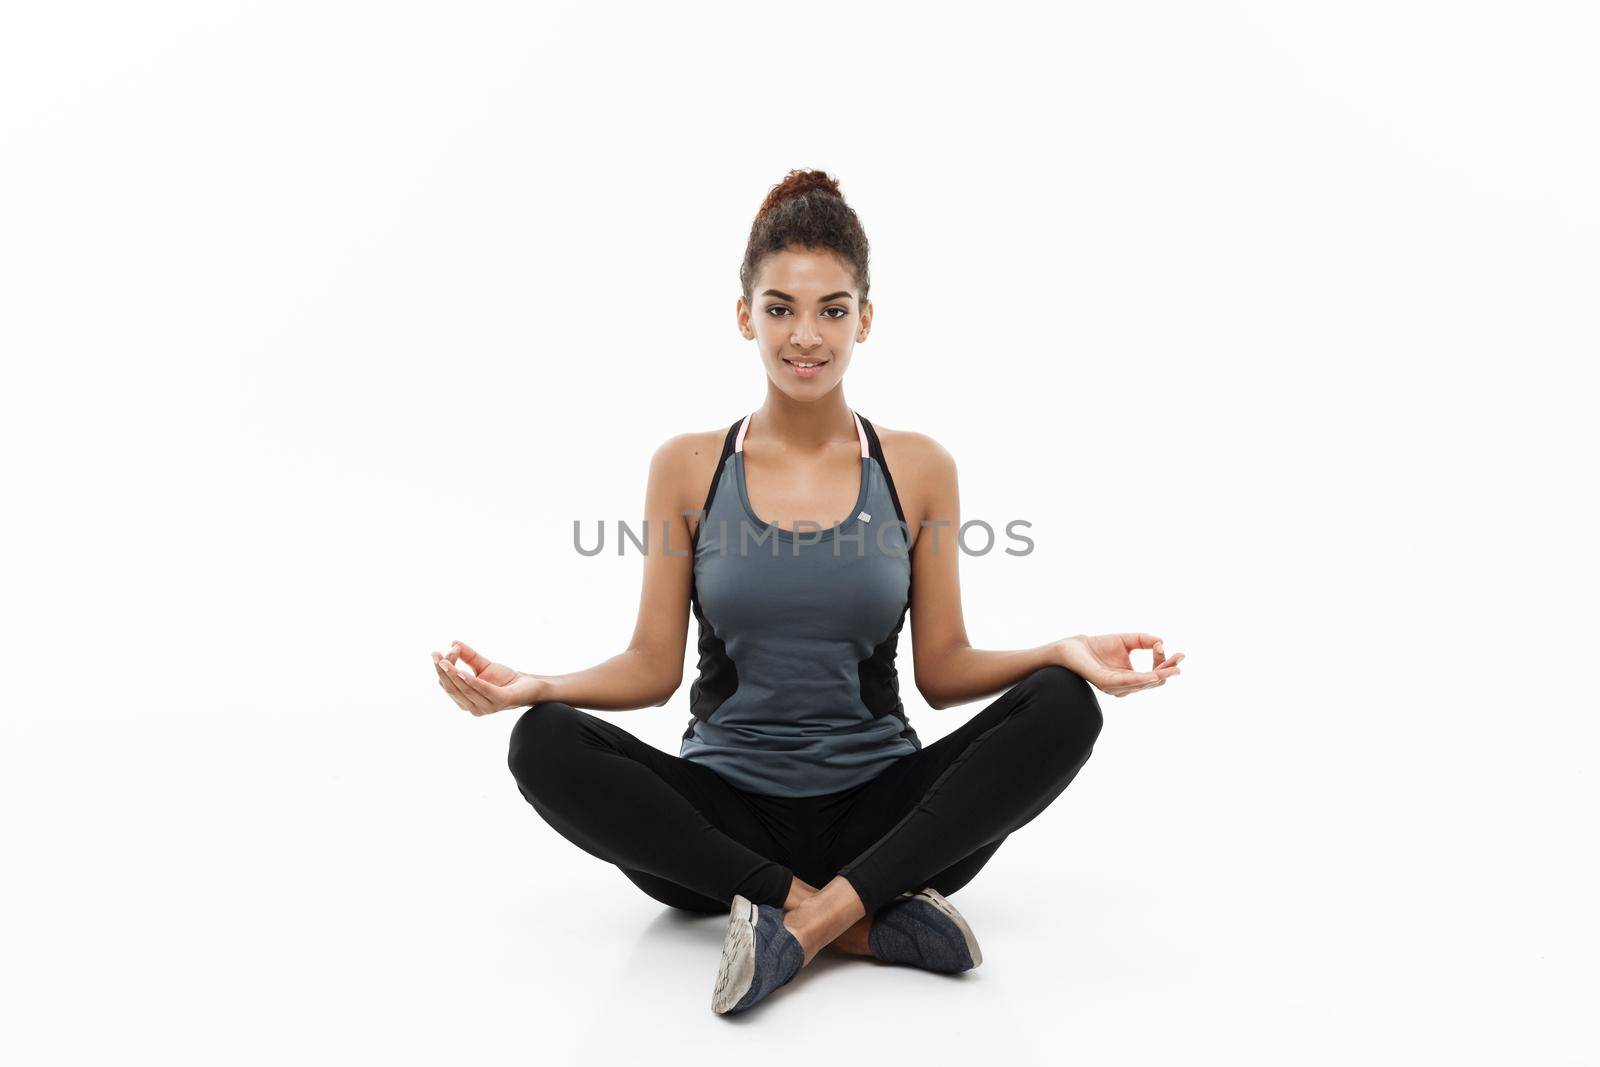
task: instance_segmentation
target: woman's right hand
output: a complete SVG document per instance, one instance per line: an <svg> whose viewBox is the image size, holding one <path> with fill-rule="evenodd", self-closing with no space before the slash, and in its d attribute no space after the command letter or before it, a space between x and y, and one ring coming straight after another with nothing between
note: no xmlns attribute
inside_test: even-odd
<svg viewBox="0 0 1600 1067"><path fill-rule="evenodd" d="M458 641L452 643L447 654L431 653L440 685L460 707L476 716L487 715L507 708L533 705L545 699L546 679L521 673L504 665L489 660L471 648ZM463 661L470 670L460 669Z"/></svg>

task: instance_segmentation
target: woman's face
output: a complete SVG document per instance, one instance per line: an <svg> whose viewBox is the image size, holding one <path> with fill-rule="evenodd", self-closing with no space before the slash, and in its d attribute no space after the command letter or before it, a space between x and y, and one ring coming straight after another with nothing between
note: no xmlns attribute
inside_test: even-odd
<svg viewBox="0 0 1600 1067"><path fill-rule="evenodd" d="M848 268L832 252L791 249L770 255L760 264L752 288L753 308L741 296L736 307L741 334L757 342L763 366L770 380L787 395L803 401L820 398L839 384L849 363L854 344L867 338L873 309L869 300L864 308L858 305L856 284Z"/></svg>

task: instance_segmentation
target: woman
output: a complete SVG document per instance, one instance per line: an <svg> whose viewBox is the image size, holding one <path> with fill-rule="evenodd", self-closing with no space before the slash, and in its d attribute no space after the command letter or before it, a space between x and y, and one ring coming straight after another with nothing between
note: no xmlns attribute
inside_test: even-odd
<svg viewBox="0 0 1600 1067"><path fill-rule="evenodd" d="M633 640L624 652L588 670L556 676L519 673L458 642L434 659L442 688L475 716L528 704L511 732L509 764L522 796L563 837L613 865L657 901L698 912L731 910L712 1005L717 1013L744 1011L790 979L824 947L950 973L982 962L971 927L946 898L971 880L1011 833L1031 820L1068 786L1091 752L1103 720L1090 683L1115 697L1166 683L1182 661L1150 634L1075 636L1016 651L977 650L968 645L958 586L959 516L956 470L950 455L927 435L876 427L846 406L842 383L855 346L871 327L867 238L835 181L819 171L792 171L767 197L752 226L742 269L737 328L758 347L767 383L764 405L725 428L673 437L652 458L646 503L650 535L667 534L646 556L643 595ZM699 624L699 673L689 692L692 716L677 756L663 753L603 718L577 709L621 710L664 705L680 687L688 607ZM899 701L895 643L909 614L916 686L930 707L943 708L1001 694L958 730L924 749ZM1152 650L1152 670L1133 670L1132 649Z"/></svg>

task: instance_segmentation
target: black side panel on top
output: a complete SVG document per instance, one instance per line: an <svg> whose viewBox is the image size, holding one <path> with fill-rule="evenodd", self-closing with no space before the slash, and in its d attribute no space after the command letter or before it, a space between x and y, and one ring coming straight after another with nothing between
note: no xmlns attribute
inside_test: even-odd
<svg viewBox="0 0 1600 1067"><path fill-rule="evenodd" d="M692 601L694 614L699 624L699 655L698 674L690 689L690 709L693 716L683 736L688 737L693 728L695 720L708 720L720 705L736 691L738 683L736 666L726 652L725 643L716 634L702 612L697 596Z"/></svg>
<svg viewBox="0 0 1600 1067"><path fill-rule="evenodd" d="M698 648L699 656L697 676L690 689L690 705L692 716L682 737L686 739L691 735L696 721L709 718L714 712L738 687L736 667L726 653L725 644L703 614L691 567L690 602L699 628ZM702 511L691 540L691 552L696 544L709 513L723 469L733 450L741 418L732 425L725 436L722 452L713 474Z"/></svg>
<svg viewBox="0 0 1600 1067"><path fill-rule="evenodd" d="M906 724L899 736L908 739L920 749L922 744L905 713L899 694L899 678L895 663L898 638L909 610L909 594L908 603L894 629L886 639L874 648L872 655L858 664L862 702L875 717L890 714L898 715ZM860 417L868 439L869 453L880 464L899 521L908 527L903 509L877 433L870 420Z"/></svg>
<svg viewBox="0 0 1600 1067"><path fill-rule="evenodd" d="M899 736L911 740L920 750L921 744L904 711L899 692L899 678L895 662L898 638L909 609L909 603L903 611L892 632L874 648L872 654L858 663L858 673L861 701L874 718L892 714L900 717L906 724Z"/></svg>

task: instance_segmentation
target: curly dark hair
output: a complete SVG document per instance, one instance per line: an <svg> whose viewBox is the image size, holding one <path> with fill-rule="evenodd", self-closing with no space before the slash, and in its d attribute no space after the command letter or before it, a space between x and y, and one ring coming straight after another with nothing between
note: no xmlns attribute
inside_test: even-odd
<svg viewBox="0 0 1600 1067"><path fill-rule="evenodd" d="M865 304L869 288L869 243L856 212L843 199L837 180L820 170L793 170L769 192L754 220L740 272L741 289L747 305L751 303L753 282L762 259L796 245L807 250L832 252L853 272L861 304Z"/></svg>

